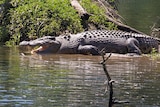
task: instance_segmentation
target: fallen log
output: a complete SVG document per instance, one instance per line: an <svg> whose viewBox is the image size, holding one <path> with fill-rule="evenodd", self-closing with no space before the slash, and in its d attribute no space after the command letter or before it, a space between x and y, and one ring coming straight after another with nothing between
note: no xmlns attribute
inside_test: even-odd
<svg viewBox="0 0 160 107"><path fill-rule="evenodd" d="M79 3L77 0L70 0L71 6L74 7L75 11L76 9L79 14L82 20L88 20L90 15L88 13Z"/></svg>

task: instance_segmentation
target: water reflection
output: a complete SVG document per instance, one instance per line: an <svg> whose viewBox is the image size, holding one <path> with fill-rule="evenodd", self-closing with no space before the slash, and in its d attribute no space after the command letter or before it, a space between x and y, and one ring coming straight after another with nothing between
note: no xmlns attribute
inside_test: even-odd
<svg viewBox="0 0 160 107"><path fill-rule="evenodd" d="M25 96L21 95L20 96L18 91L20 91L15 87L19 85L17 79L17 78L19 75L19 60L17 60L14 58L18 58L18 56L13 53L12 54L11 56L10 53L11 50L7 48L1 47L0 48L0 106L9 107L7 106L11 106L15 105L13 106L28 105L33 104L33 101L28 99L25 99ZM14 59L12 59L13 57Z"/></svg>
<svg viewBox="0 0 160 107"><path fill-rule="evenodd" d="M25 56L19 55L17 51L12 51L3 48L4 52L0 51L0 90L0 106L31 106L35 107L40 106L49 107L53 106L57 107L80 107L84 106L91 107L106 107L108 103L108 96L104 95L105 86L103 81L107 80L104 74L102 67L99 63L101 60L100 56L71 55L29 55ZM117 99L124 100L129 100L130 104L115 105L115 107L122 107L126 106L131 107L140 107L144 106L153 107L157 107L160 105L159 101L160 95L159 91L160 91L159 81L160 75L159 66L159 62L151 59L147 57L133 57L112 55L112 56L107 63L107 67L112 78L112 79L116 81L114 84L114 95Z"/></svg>
<svg viewBox="0 0 160 107"><path fill-rule="evenodd" d="M93 105L97 106L102 104L100 103L103 103L98 101L105 101L103 93L104 93L104 82L105 76L103 75L98 76L99 74L103 74L104 73L98 70L101 69L101 66L100 69L97 61L98 61L99 57L95 57L97 58L91 62L90 56L88 57L79 56L75 55L50 55L42 56L35 56L23 57L21 60L28 63L29 68L31 67L34 69L39 69L38 73L41 72L40 74L42 77L41 79L39 75L31 74L34 75L34 79L41 82L41 89L43 86L43 91L46 90L45 95L48 90L50 90L53 92L49 92L47 97L43 97L48 99L43 99L44 104L48 103L51 106L69 106L67 107L73 106L77 107L78 106L88 106ZM39 95L44 96L42 93L36 93ZM45 79L44 84L42 81ZM36 82L35 86L38 83ZM42 99L39 101L42 102ZM104 105L106 105L105 102ZM101 87L96 87L99 86Z"/></svg>

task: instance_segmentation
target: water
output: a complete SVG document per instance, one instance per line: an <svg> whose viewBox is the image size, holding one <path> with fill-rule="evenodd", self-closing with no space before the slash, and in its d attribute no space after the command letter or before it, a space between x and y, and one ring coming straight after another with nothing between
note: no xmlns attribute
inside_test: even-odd
<svg viewBox="0 0 160 107"><path fill-rule="evenodd" d="M7 107L71 107L108 107L108 92L105 96L104 92L106 87L104 83L107 79L101 65L98 63L102 60L100 56L73 55L30 55L24 56L20 55L18 49L10 49L5 47L1 47L0 50L0 106ZM114 87L114 96L119 100L126 100L131 103L114 105L114 107L159 107L160 105L159 98L160 100L160 68L160 64L159 60L154 60L145 56L141 57L129 57L121 55L112 55L107 64L107 68L110 74L112 79L115 80Z"/></svg>
<svg viewBox="0 0 160 107"><path fill-rule="evenodd" d="M128 23L126 24L141 31L147 34L149 34L151 33L151 29L155 23L157 25L154 27L160 27L160 11L159 13L160 7L160 1L158 0L117 0L119 1L118 6L118 10L119 14L126 20L124 22Z"/></svg>

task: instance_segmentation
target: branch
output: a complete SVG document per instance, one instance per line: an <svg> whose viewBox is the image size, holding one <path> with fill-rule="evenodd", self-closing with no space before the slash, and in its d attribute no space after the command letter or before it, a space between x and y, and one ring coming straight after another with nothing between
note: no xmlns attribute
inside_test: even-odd
<svg viewBox="0 0 160 107"><path fill-rule="evenodd" d="M106 75L108 80L109 92L109 107L112 107L113 103L114 105L113 94L113 86L112 85L113 81L112 81L110 76L107 70L106 65L107 64L105 64L107 60L108 60L111 55L110 53L109 56L106 58L104 57L105 53L104 49L102 49L101 52L100 51L103 61L101 63L103 67L103 69Z"/></svg>
<svg viewBox="0 0 160 107"><path fill-rule="evenodd" d="M103 69L106 75L108 80L109 92L109 103L108 107L112 107L114 103L115 104L117 104L130 103L127 101L120 101L113 99L113 84L112 83L114 82L111 78L107 70L106 65L106 61L110 58L111 54L111 52L106 59L104 56L105 54L105 49L103 48L100 52L100 53L102 57L102 62L101 63L103 67Z"/></svg>
<svg viewBox="0 0 160 107"><path fill-rule="evenodd" d="M110 7L110 3L109 5L108 2L104 0L97 0L100 6L101 5L106 11L106 16L109 21L112 22L118 26L118 29L129 32L140 33L140 34L144 34L144 33L133 28L122 23L119 19L120 17L122 19L120 15L115 12L115 10L114 10Z"/></svg>

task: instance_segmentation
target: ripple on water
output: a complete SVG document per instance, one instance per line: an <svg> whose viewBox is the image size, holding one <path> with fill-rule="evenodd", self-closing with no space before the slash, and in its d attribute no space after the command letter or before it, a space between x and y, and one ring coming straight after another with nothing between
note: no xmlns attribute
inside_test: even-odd
<svg viewBox="0 0 160 107"><path fill-rule="evenodd" d="M102 106L101 107L107 106L108 102L108 95L104 95L105 86L104 83L107 79L103 71L102 66L98 63L102 60L100 56L71 55L50 55L34 56L30 55L22 57L18 55L9 54L12 56L7 55L11 58L5 57L0 57L1 60L0 65L1 70L0 75L0 102L1 106L31 106L35 107L39 106L60 107L75 107L79 106L96 107ZM132 57L120 55L119 56L113 55L107 62L107 68L112 79L116 81L114 84L114 95L117 99L124 100L129 100L131 103L122 105L131 107L132 106L159 106L159 93L160 85L159 76L160 78L159 69L159 63L150 59L146 57ZM4 60L5 64L2 64Z"/></svg>

